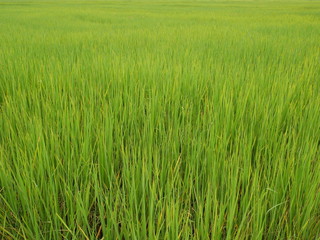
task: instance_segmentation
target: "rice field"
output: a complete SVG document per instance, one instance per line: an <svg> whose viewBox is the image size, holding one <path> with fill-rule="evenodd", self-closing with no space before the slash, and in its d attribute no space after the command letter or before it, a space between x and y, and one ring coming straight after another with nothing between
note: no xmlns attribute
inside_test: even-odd
<svg viewBox="0 0 320 240"><path fill-rule="evenodd" d="M211 2L59 1L0 1L0 240L139 240L182 239L271 240L320 239L320 2L262 2Z"/></svg>

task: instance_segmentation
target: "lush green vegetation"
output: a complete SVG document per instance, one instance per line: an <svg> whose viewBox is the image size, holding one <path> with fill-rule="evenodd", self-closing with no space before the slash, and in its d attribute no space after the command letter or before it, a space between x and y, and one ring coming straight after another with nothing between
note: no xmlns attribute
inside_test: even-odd
<svg viewBox="0 0 320 240"><path fill-rule="evenodd" d="M320 2L292 3L212 3L82 2L14 3L1 1L0 6L0 239L28 239L33 240L56 239L173 239L320 239L320 6Z"/></svg>

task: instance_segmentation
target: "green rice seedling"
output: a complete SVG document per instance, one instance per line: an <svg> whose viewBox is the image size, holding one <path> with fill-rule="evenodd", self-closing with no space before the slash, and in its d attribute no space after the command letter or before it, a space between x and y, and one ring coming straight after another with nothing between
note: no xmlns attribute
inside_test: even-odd
<svg viewBox="0 0 320 240"><path fill-rule="evenodd" d="M106 239L228 239L320 239L320 151L320 2L157 2L65 1L0 1L0 6L0 239L11 240Z"/></svg>

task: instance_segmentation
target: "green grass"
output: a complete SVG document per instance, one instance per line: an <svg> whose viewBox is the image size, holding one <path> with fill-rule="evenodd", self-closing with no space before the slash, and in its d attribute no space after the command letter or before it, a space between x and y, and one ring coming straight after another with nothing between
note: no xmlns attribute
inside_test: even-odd
<svg viewBox="0 0 320 240"><path fill-rule="evenodd" d="M320 2L215 2L53 2L2 2L0 4L0 239L56 240L175 239L242 239L320 239Z"/></svg>

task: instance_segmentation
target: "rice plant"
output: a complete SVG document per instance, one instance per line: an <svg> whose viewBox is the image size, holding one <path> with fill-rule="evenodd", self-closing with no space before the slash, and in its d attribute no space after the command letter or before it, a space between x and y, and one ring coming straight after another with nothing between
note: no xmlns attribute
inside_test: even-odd
<svg viewBox="0 0 320 240"><path fill-rule="evenodd" d="M320 2L112 2L106 1L34 2L0 0L0 240L44 240L187 239L237 240L248 239L320 239Z"/></svg>

